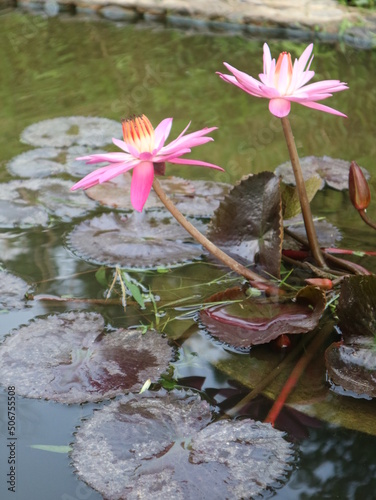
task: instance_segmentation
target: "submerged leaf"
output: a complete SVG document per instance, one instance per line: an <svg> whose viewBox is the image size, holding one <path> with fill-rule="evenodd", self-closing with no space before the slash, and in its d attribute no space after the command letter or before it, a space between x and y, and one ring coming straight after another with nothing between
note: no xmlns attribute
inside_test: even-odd
<svg viewBox="0 0 376 500"><path fill-rule="evenodd" d="M4 312L13 309L21 309L26 307L25 295L29 288L26 282L20 278L9 273L5 271L0 270L0 312Z"/></svg>
<svg viewBox="0 0 376 500"><path fill-rule="evenodd" d="M30 445L30 448L46 451L56 453L66 454L73 450L70 446L58 445Z"/></svg>
<svg viewBox="0 0 376 500"><path fill-rule="evenodd" d="M321 179L321 190L326 184L330 187L340 191L348 189L348 181L350 165L350 162L339 159L334 159L326 156L322 157L309 156L300 159L304 180L307 180L318 175ZM275 175L279 176L287 184L295 185L295 180L290 160L287 162L282 164L275 169ZM370 177L369 173L363 168L361 168L367 179Z"/></svg>
<svg viewBox="0 0 376 500"><path fill-rule="evenodd" d="M245 178L233 188L217 209L208 229L208 238L228 253L241 257L249 263L253 263L258 254L258 261L264 270L273 276L280 277L280 267L282 236L281 198L278 178L268 171Z"/></svg>
<svg viewBox="0 0 376 500"><path fill-rule="evenodd" d="M231 187L229 184L219 183L209 181L191 180L181 179L177 177L160 177L160 183L166 193L171 199L179 210L186 215L195 216L211 216L215 209L218 207L219 203L229 191ZM105 183L96 185L86 191L88 196L104 205L114 208L133 210L130 199L131 174L127 173L111 180ZM158 208L162 208L163 204L152 190L145 204L145 209Z"/></svg>
<svg viewBox="0 0 376 500"><path fill-rule="evenodd" d="M121 137L121 127L118 122L104 118L92 117L73 116L69 117L60 117L46 120L35 123L27 127L21 134L21 141L34 146L51 147L68 147L76 144L82 146L101 147L112 143L112 137Z"/></svg>
<svg viewBox="0 0 376 500"><path fill-rule="evenodd" d="M172 357L172 350L164 339L156 332L144 334L137 330L119 329L106 334L103 319L99 314L82 312L70 312L36 320L12 332L0 346L0 378L2 386L14 385L18 394L33 398L43 398L65 403L81 403L87 401L98 401L131 391L140 390L146 379L156 380L167 367Z"/></svg>
<svg viewBox="0 0 376 500"><path fill-rule="evenodd" d="M325 306L325 295L319 288L306 286L294 297L247 297L243 290L239 288L230 289L219 293L209 298L208 302L238 301L240 302L208 307L201 312L201 320L213 336L234 347L248 348L253 345L267 343L283 334L294 334L305 333L312 330L317 326Z"/></svg>
<svg viewBox="0 0 376 500"><path fill-rule="evenodd" d="M142 269L163 266L176 266L200 258L203 252L199 245L194 244L189 234L171 217L164 212L155 211L151 212L143 211L142 213L134 212L126 216L112 213L81 222L67 237L67 242L70 249L80 257L86 260L97 264L130 269L131 268ZM202 231L204 226L198 221L193 221L196 227Z"/></svg>
<svg viewBox="0 0 376 500"><path fill-rule="evenodd" d="M51 218L58 217L70 222L71 218L82 216L97 205L93 201L88 199L82 192L78 193L74 193L70 192L71 182L57 179L40 179L16 180L5 183L0 185L0 227L12 228L13 227L28 227L38 225L45 226L49 224Z"/></svg>
<svg viewBox="0 0 376 500"><path fill-rule="evenodd" d="M267 424L246 420L234 422L224 420L210 424L211 416L209 405L192 394L175 390L171 392L147 393L135 396L129 395L99 411L78 430L72 452L73 464L80 478L97 490L108 500L150 498L157 500L174 499L188 500L230 498L234 499L253 498L282 481L286 474L293 455L291 445L283 439L283 434Z"/></svg>
<svg viewBox="0 0 376 500"><path fill-rule="evenodd" d="M326 364L330 381L334 384L333 389L338 390L345 389L344 394L368 397L376 397L376 276L352 276L344 279L341 286L341 292L337 310L339 325L343 335L343 343L332 344L326 351Z"/></svg>
<svg viewBox="0 0 376 500"><path fill-rule="evenodd" d="M100 154L105 153L105 151L85 146L72 146L66 149L64 148L48 147L38 148L22 153L10 160L7 166L8 171L13 175L25 178L41 178L54 176L62 173L66 173L76 177L82 177L94 170L92 165L88 165L81 161L77 161L75 157L84 156L90 154ZM106 163L95 165L98 168Z"/></svg>

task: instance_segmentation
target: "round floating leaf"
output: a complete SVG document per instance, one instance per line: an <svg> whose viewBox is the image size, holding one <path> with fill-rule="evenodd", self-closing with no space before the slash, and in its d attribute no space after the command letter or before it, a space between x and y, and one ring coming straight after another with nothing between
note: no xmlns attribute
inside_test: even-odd
<svg viewBox="0 0 376 500"><path fill-rule="evenodd" d="M165 211L161 212L157 211L150 212L144 211L142 213L134 212L126 216L112 213L81 222L67 237L67 243L71 250L80 257L96 264L125 268L150 268L162 266L174 266L200 258L203 252L200 246L192 243L192 239L186 231L171 217ZM194 221L195 226L202 231L204 225L198 221Z"/></svg>
<svg viewBox="0 0 376 500"><path fill-rule="evenodd" d="M221 421L209 424L211 416L208 404L190 393L174 391L168 394L162 391L156 394L147 393L135 396L129 395L99 411L78 430L72 452L73 464L80 478L98 491L108 500L150 498L157 500L174 499L188 500L230 498L234 499L253 498L284 479L293 455L291 445L284 440L283 434L269 425L248 420L238 421Z"/></svg>
<svg viewBox="0 0 376 500"><path fill-rule="evenodd" d="M329 222L325 220L319 220L314 222L314 224L319 244L322 248L335 247L342 238L342 236L339 229ZM300 215L284 222L284 225L294 234L302 239L307 241L307 236L302 216ZM286 234L284 238L283 245L283 249L300 249L302 245L293 238Z"/></svg>
<svg viewBox="0 0 376 500"><path fill-rule="evenodd" d="M339 159L334 159L326 156L322 157L309 156L300 159L301 166L303 171L303 176L306 181L311 178L318 175L322 180L320 190L325 186L325 182L330 187L341 191L342 190L348 189L348 181L350 165L350 162ZM275 169L275 175L279 176L287 184L295 185L295 180L290 160L282 164ZM368 180L371 176L363 167L362 170Z"/></svg>
<svg viewBox="0 0 376 500"><path fill-rule="evenodd" d="M337 386L362 396L376 397L376 318L375 314L376 306L376 276L353 276L343 279L341 286L341 292L337 310L339 325L343 335L343 343L330 346L326 352L326 362L329 380Z"/></svg>
<svg viewBox="0 0 376 500"><path fill-rule="evenodd" d="M28 291L29 287L25 281L20 278L9 273L4 271L0 271L0 313L4 312L11 309L20 309L24 308L26 304L25 299L25 295Z"/></svg>
<svg viewBox="0 0 376 500"><path fill-rule="evenodd" d="M374 340L376 336L376 276L371 275L369 276L353 276L345 278L341 284L341 290L340 297L337 309L337 313L339 320L339 325L342 332L345 343L360 344L367 343L368 345L369 340Z"/></svg>
<svg viewBox="0 0 376 500"><path fill-rule="evenodd" d="M325 356L329 379L334 385L331 389L342 394L352 396L356 395L374 398L376 397L376 361L375 344L371 343L367 346L351 346L338 343L333 343L326 351Z"/></svg>
<svg viewBox="0 0 376 500"><path fill-rule="evenodd" d="M172 350L164 339L156 332L144 334L137 330L120 329L109 333L105 332L103 318L98 314L82 312L71 312L63 314L39 318L25 326L11 332L0 347L0 378L2 386L14 385L18 394L28 397L48 399L64 403L80 403L88 401L98 401L131 391L139 391L147 379L156 380L167 367L172 357Z"/></svg>
<svg viewBox="0 0 376 500"><path fill-rule="evenodd" d="M231 185L209 181L190 181L171 176L173 177L160 177L160 183L166 193L182 213L192 216L211 216L231 187ZM106 206L122 209L133 210L130 200L130 196L131 174L126 173L111 180L105 183L96 185L86 191L88 196ZM161 208L164 206L152 189L145 206L146 209L155 208Z"/></svg>
<svg viewBox="0 0 376 500"><path fill-rule="evenodd" d="M296 186L292 186L282 183L281 185L282 207L283 216L284 220L292 218L301 213L301 208L299 194L297 190ZM322 187L322 183L321 178L317 175L316 175L306 180L305 186L309 203L314 197L318 190Z"/></svg>
<svg viewBox="0 0 376 500"><path fill-rule="evenodd" d="M208 229L208 238L228 253L241 257L252 264L257 253L260 265L270 274L276 277L280 276L280 268L282 237L281 199L279 187L279 179L269 172L265 172L245 178L233 188L217 209Z"/></svg>
<svg viewBox="0 0 376 500"><path fill-rule="evenodd" d="M201 319L211 335L228 344L235 347L248 348L253 345L267 343L283 334L296 334L309 332L316 327L325 308L325 295L319 288L306 286L294 297L275 296L271 297L247 297L242 288L234 288L216 294L209 298L207 302L218 302L229 301L229 304L221 304L204 309L201 313Z"/></svg>
<svg viewBox="0 0 376 500"><path fill-rule="evenodd" d="M92 165L87 165L82 161L77 161L75 157L84 156L90 154L99 154L105 151L82 146L73 146L67 149L48 147L34 149L23 153L13 158L7 165L8 171L13 175L25 178L38 178L49 177L63 173L67 173L76 177L82 177L94 170ZM103 165L100 164L95 166L98 168Z"/></svg>
<svg viewBox="0 0 376 500"><path fill-rule="evenodd" d="M95 148L104 146L111 143L113 137L117 138L121 136L121 126L118 122L104 118L74 116L72 117L61 117L50 119L35 123L26 128L21 134L21 141L34 146L49 147L68 147L73 145L90 146Z"/></svg>
<svg viewBox="0 0 376 500"><path fill-rule="evenodd" d="M96 204L85 196L82 192L74 193L70 191L71 182L58 179L30 179L26 180L15 180L0 185L0 227L26 227L38 225L44 226L48 225L51 217L58 217L68 221L72 218L84 215L89 210L95 208Z"/></svg>

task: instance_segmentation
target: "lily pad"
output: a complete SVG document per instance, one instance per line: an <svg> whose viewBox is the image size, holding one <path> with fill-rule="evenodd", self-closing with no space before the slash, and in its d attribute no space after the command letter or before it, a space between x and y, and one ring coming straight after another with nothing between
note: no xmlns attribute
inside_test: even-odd
<svg viewBox="0 0 376 500"><path fill-rule="evenodd" d="M279 179L269 172L262 173L245 178L229 192L216 211L208 229L208 238L228 253L232 254L245 259L247 263L254 263L257 254L259 263L265 271L276 277L280 277L280 266L282 239L282 229L281 198L279 186Z"/></svg>
<svg viewBox="0 0 376 500"><path fill-rule="evenodd" d="M90 146L95 148L104 146L111 143L114 136L116 138L121 137L121 127L118 122L104 118L92 117L73 116L71 117L60 117L46 120L35 123L27 127L21 134L21 141L32 146L49 147L68 147L73 145Z"/></svg>
<svg viewBox="0 0 376 500"><path fill-rule="evenodd" d="M192 239L189 235L174 219L163 212L155 211L151 212L143 211L142 213L134 212L128 215L106 214L82 222L67 236L67 243L70 249L81 258L93 263L115 267L139 269L179 265L200 258L203 252L201 246L194 244ZM199 221L193 221L195 226L202 231L204 227Z"/></svg>
<svg viewBox="0 0 376 500"><path fill-rule="evenodd" d="M320 247L327 248L337 246L338 241L342 240L342 235L339 229L329 222L325 220L314 221L315 228ZM307 236L302 216L300 215L283 222L285 227L302 239L307 241ZM299 249L303 246L293 238L286 234L284 238L283 245L283 249Z"/></svg>
<svg viewBox="0 0 376 500"><path fill-rule="evenodd" d="M334 159L326 156L322 157L309 156L301 158L300 161L303 173L303 177L306 181L309 179L318 175L322 180L320 189L324 188L325 184L334 189L342 191L348 189L348 180L350 165L351 162L339 159ZM274 173L282 179L287 184L295 185L295 180L290 160L282 164L275 169ZM363 167L362 170L367 179L370 179L370 174Z"/></svg>
<svg viewBox="0 0 376 500"><path fill-rule="evenodd" d="M42 398L64 403L82 403L88 401L98 401L131 391L139 391L147 379L157 380L166 369L172 357L172 349L162 337L156 332L144 334L137 330L120 329L107 333L104 328L104 320L98 313L70 312L38 319L13 331L0 346L0 375L1 385L14 385L18 394L32 398Z"/></svg>
<svg viewBox="0 0 376 500"><path fill-rule="evenodd" d="M29 288L28 284L24 280L5 271L0 271L0 312L4 313L3 312L14 309L21 309L26 306L25 295Z"/></svg>
<svg viewBox="0 0 376 500"><path fill-rule="evenodd" d="M343 394L367 397L376 397L376 319L375 315L376 305L376 276L354 276L344 279L341 286L341 292L337 310L339 325L343 335L343 342L333 344L326 350L326 363L329 379L333 385L333 390L344 390Z"/></svg>
<svg viewBox="0 0 376 500"><path fill-rule="evenodd" d="M81 161L77 161L75 157L83 156L94 153L97 154L103 153L105 151L82 146L72 146L67 149L49 147L37 148L20 154L8 162L7 169L12 175L24 178L38 178L49 177L63 173L67 173L76 177L82 177L91 172L93 169L92 165L88 165Z"/></svg>
<svg viewBox="0 0 376 500"><path fill-rule="evenodd" d="M187 500L229 498L235 499L253 498L275 486L279 486L286 476L293 456L291 445L283 438L284 434L268 425L248 419L236 422L220 421L210 424L211 414L208 404L190 393L175 390L168 394L163 391L155 394L129 395L97 412L77 432L72 454L73 464L80 478L98 491L108 500L147 498L160 500L168 498Z"/></svg>
<svg viewBox="0 0 376 500"><path fill-rule="evenodd" d="M82 192L74 193L70 192L71 182L58 179L29 179L27 180L15 180L0 185L0 227L10 228L15 227L19 227L23 228L38 225L45 226L49 224L51 217L58 217L68 221L75 217L81 216L91 209L95 208L96 204L85 196Z"/></svg>
<svg viewBox="0 0 376 500"><path fill-rule="evenodd" d="M315 287L308 286L300 290L296 297L247 297L242 288L234 288L216 294L208 299L209 302L217 302L230 301L230 303L215 305L204 309L201 313L201 320L212 336L233 347L248 348L254 345L267 343L283 334L297 334L309 332L316 327L325 308L325 297L322 291Z"/></svg>
<svg viewBox="0 0 376 500"><path fill-rule="evenodd" d="M219 205L219 203L229 191L231 187L229 184L206 181L194 180L192 181L173 177L160 177L160 183L166 193L172 200L178 209L186 215L208 217L212 215L214 211ZM130 200L130 196L131 174L127 173L111 180L105 183L96 185L86 191L88 196L106 206L120 209L133 210ZM152 189L145 206L146 209L157 208L161 208L164 206Z"/></svg>

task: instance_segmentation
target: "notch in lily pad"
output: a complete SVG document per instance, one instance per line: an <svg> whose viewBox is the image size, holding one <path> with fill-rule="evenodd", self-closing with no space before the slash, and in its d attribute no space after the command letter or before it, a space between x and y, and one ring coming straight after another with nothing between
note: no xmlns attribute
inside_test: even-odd
<svg viewBox="0 0 376 500"><path fill-rule="evenodd" d="M173 351L165 339L155 331L144 334L139 330L118 329L110 332L106 332L103 318L98 313L72 312L40 318L11 332L0 346L0 378L2 386L14 385L18 394L26 397L46 399L64 403L78 403L99 401L132 391L139 391L147 379L158 380L173 358Z"/></svg>
<svg viewBox="0 0 376 500"><path fill-rule="evenodd" d="M72 453L73 465L79 477L109 500L117 500L121 498L187 499L252 498L278 487L285 481L294 456L291 444L286 441L283 433L266 424L247 419L234 422L226 420L211 423L211 409L208 404L192 393L174 390L168 393L163 390L157 393L146 392L139 395L129 395L105 407L83 424L76 434Z"/></svg>

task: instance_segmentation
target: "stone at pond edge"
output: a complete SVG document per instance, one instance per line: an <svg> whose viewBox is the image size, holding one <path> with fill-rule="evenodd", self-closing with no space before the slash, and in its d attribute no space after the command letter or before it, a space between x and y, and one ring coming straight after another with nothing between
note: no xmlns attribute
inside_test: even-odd
<svg viewBox="0 0 376 500"><path fill-rule="evenodd" d="M87 420L77 432L72 454L73 464L80 478L96 489L108 500L151 498L155 500L186 500L230 498L234 499L253 498L276 485L276 481L283 482L293 455L291 445L283 439L283 434L269 425L250 420L236 421L221 421L210 424L211 415L209 405L193 394L175 390L170 393L163 391L134 396L129 395L95 413L91 419Z"/></svg>
<svg viewBox="0 0 376 500"><path fill-rule="evenodd" d="M2 386L12 385L16 387L16 393L26 397L48 399L64 403L82 403L88 401L98 401L131 391L139 391L147 379L157 380L166 369L173 356L173 352L166 339L156 332L144 334L137 330L118 329L107 333L104 328L104 320L99 314L83 312L70 312L37 319L11 332L0 346L0 379Z"/></svg>

